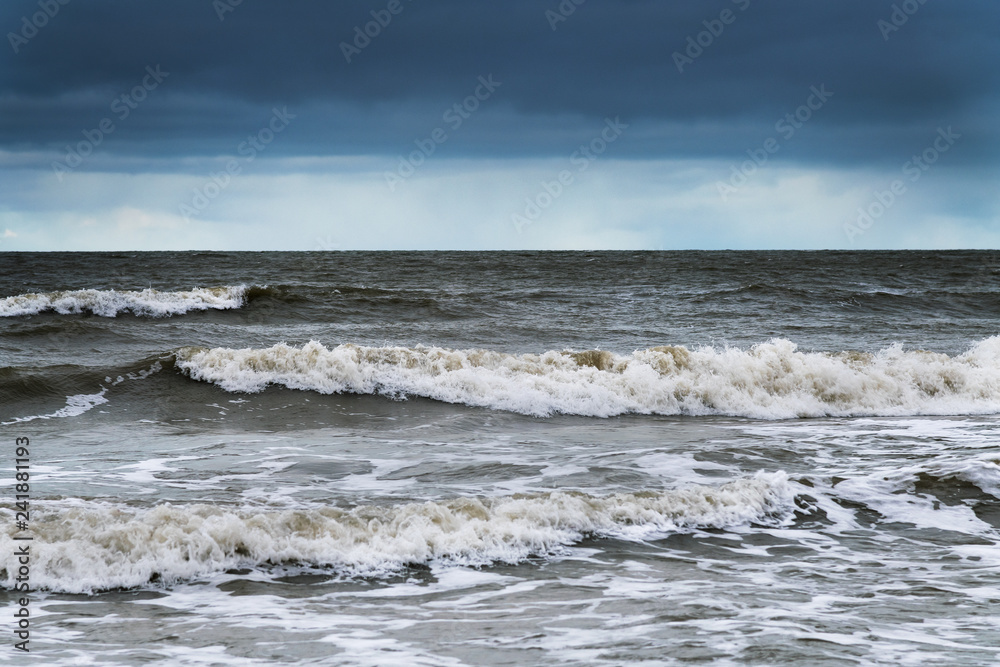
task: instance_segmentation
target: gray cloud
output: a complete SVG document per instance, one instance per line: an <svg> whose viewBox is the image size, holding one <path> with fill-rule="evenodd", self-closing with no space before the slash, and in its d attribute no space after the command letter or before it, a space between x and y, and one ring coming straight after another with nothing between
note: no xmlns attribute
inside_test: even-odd
<svg viewBox="0 0 1000 667"><path fill-rule="evenodd" d="M775 123L807 100L811 85L825 84L835 95L782 150L780 160L838 164L895 164L923 145L938 125L952 125L964 132L964 149L953 158L969 164L995 163L1000 145L997 127L1000 5L989 0L907 0L919 9L885 39L876 22L889 18L900 0L718 0L696 3L643 0L586 0L561 22L553 30L545 11L559 11L559 1L399 0L402 11L348 63L339 45L390 3L386 0L342 2L244 0L221 20L209 0L138 1L71 0L15 54L7 43L0 68L0 148L17 151L58 150L107 117L116 121L115 134L98 148L104 153L152 159L227 154L270 115L272 106L288 106L299 116L267 156L397 154L442 123L442 112L472 93L478 76L492 73L503 86L442 149L442 155L469 157L560 156L591 136L606 115L627 118L634 128L616 147L617 157L735 159L775 133ZM141 83L147 66L158 65L171 74L127 119L118 120L111 111L112 101ZM679 73L673 58L725 11L735 18ZM37 1L16 0L0 7L0 28L17 34L23 18L40 11Z"/></svg>

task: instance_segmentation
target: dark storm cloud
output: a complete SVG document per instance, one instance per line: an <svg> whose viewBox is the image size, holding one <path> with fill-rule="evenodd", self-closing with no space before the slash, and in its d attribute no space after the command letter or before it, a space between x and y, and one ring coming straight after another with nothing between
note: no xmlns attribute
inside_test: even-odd
<svg viewBox="0 0 1000 667"><path fill-rule="evenodd" d="M442 124L442 112L475 91L477 77L492 74L502 86L448 143L448 154L482 156L560 155L600 130L602 118L619 116L634 128L616 148L619 157L735 157L775 134L775 122L807 101L811 86L825 85L835 95L783 149L782 158L835 163L899 162L927 142L939 125L954 126L966 140L957 160L979 162L996 158L1000 7L992 0L715 0L711 2L573 1L398 0L401 11L348 63L341 44L353 42L356 28L387 8L389 1L347 2L241 0L180 0L145 2L118 0L42 0L58 10L16 53L6 38L0 73L0 146L13 150L59 149L108 116L116 130L101 150L150 156L209 155L228 152L278 107L288 106L298 117L269 154L335 155L401 152ZM126 120L111 112L113 100L142 82L148 65L170 74ZM2 3L0 26L5 33L22 33L22 18L40 12L38 0ZM688 38L722 25L721 32L679 72L674 54L689 49ZM903 4L916 11L886 39L878 24Z"/></svg>

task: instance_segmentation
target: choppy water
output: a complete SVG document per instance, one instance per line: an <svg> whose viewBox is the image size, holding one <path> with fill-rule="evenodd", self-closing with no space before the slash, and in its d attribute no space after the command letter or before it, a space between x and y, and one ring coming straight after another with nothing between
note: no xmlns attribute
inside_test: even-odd
<svg viewBox="0 0 1000 667"><path fill-rule="evenodd" d="M32 439L32 655L46 664L368 664L375 665L628 664L867 664L990 665L1000 662L1000 420L1000 256L990 253L603 252L599 253L276 253L0 254L0 433L11 453L0 465L0 542L5 618L15 609L14 439ZM22 658L7 647L0 662Z"/></svg>

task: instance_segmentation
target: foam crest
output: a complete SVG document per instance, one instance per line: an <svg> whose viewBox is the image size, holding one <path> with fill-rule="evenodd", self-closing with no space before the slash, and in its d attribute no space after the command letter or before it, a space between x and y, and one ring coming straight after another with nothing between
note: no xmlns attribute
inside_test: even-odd
<svg viewBox="0 0 1000 667"><path fill-rule="evenodd" d="M779 522L791 513L794 499L785 473L763 473L715 487L693 486L662 492L625 493L603 496L566 492L486 498L465 497L442 501L382 506L362 506L348 510L327 506L285 510L162 504L150 509L90 501L40 501L32 504L32 587L75 593L145 585L156 579L168 583L219 573L230 568L284 563L332 567L349 574L378 575L396 572L408 564L443 563L485 566L495 562L515 563L531 555L547 555L586 536L638 539L698 528L723 528L755 522ZM13 516L4 516L0 544L3 554L3 585L13 587L16 568Z"/></svg>
<svg viewBox="0 0 1000 667"><path fill-rule="evenodd" d="M834 354L800 352L792 342L778 338L746 349L703 347L655 347L624 356L605 351L564 352L550 351L543 354L510 354L487 350L454 350L435 347L365 347L348 344L329 349L314 341L299 348L281 344L265 349L185 348L176 352L177 366L193 379L211 382L231 392L259 392L270 384L327 394L344 393L420 396L453 403L545 416L557 413L602 417L624 414L701 415L717 414L769 419L833 416L959 415L1000 413L1000 337L991 337L956 356L890 347L873 354L848 352Z"/></svg>
<svg viewBox="0 0 1000 667"><path fill-rule="evenodd" d="M200 288L187 291L160 291L152 289L137 291L98 290L94 289L18 295L0 299L0 317L31 315L47 312L62 314L76 314L88 312L105 317L115 317L121 313L130 313L141 316L162 317L209 309L219 310L238 309L245 305L248 289L247 285L210 288Z"/></svg>

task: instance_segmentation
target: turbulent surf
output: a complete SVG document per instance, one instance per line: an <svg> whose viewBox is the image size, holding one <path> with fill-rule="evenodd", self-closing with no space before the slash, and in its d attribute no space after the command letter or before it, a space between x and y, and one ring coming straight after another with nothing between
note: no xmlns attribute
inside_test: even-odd
<svg viewBox="0 0 1000 667"><path fill-rule="evenodd" d="M197 504L166 504L143 510L116 503L46 502L35 508L33 581L36 587L75 593L140 586L154 581L173 582L220 573L231 568L289 563L328 566L353 575L384 576L408 566L435 563L481 566L496 562L515 563L533 555L543 556L586 536L640 538L697 528L725 528L760 521L774 523L790 513L791 494L783 474L770 474L713 487L695 486L672 491L618 494L602 496L566 492L485 498L464 498L389 506L325 507L280 510ZM0 547L10 552L16 547L11 531L0 537ZM0 571L8 587L14 585L16 569Z"/></svg>
<svg viewBox="0 0 1000 667"><path fill-rule="evenodd" d="M166 317L195 311L240 309L245 303L249 287L243 285L232 287L200 288L186 291L160 291L150 288L139 291L87 289L16 295L0 299L0 317L28 316L48 312L64 315L86 313L111 318L123 313L152 317Z"/></svg>
<svg viewBox="0 0 1000 667"><path fill-rule="evenodd" d="M991 252L958 252L0 253L0 434L5 501L0 505L0 599L30 611L31 648L45 664L274 664L429 665L848 664L995 665L1000 644L1000 443L1000 257Z"/></svg>
<svg viewBox="0 0 1000 667"><path fill-rule="evenodd" d="M420 396L447 402L541 416L557 413L598 417L628 414L691 415L727 415L769 419L834 416L871 416L992 413L1000 411L1000 337L979 341L966 352L955 356L892 347L872 353L806 353L789 340L774 340L745 349L671 346L655 347L625 355L602 351L551 351L541 354L511 354L482 349L458 350L433 347L369 347L347 344L329 348L316 341L297 347L281 344L264 349L186 348L177 352L177 367L193 379L211 382L230 392L258 392L271 385L323 393L379 394L393 397Z"/></svg>

